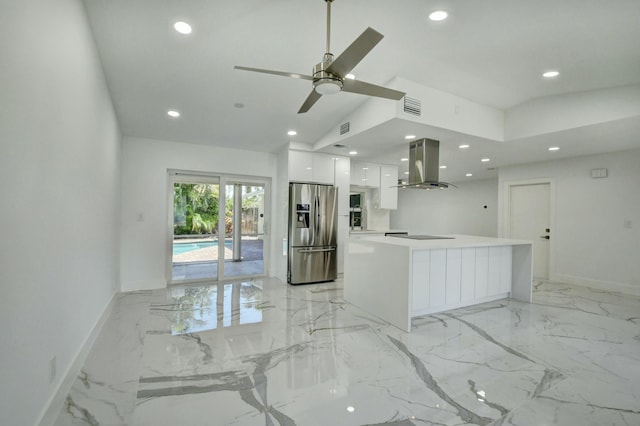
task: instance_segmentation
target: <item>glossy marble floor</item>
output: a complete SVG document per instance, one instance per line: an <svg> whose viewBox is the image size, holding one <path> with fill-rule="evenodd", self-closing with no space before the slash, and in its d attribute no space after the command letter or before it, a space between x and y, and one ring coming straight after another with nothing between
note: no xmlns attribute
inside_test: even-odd
<svg viewBox="0 0 640 426"><path fill-rule="evenodd" d="M113 311L58 417L55 425L405 425L640 425L640 298L550 282L536 282L533 305L504 300L415 319L409 335L342 300L342 282L290 287L274 279L257 279L249 281L173 288L119 295Z"/></svg>

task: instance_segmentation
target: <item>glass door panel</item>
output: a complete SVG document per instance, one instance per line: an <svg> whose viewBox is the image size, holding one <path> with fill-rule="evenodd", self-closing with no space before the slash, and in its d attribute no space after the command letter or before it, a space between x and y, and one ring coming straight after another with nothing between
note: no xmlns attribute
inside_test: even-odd
<svg viewBox="0 0 640 426"><path fill-rule="evenodd" d="M220 199L219 193L220 185L216 183L173 181L173 232L171 262L171 281L206 279L217 279L219 251L218 234L219 203Z"/></svg>
<svg viewBox="0 0 640 426"><path fill-rule="evenodd" d="M225 184L225 234L224 277L230 277L264 275L264 226L265 188L264 184L241 182L235 182Z"/></svg>

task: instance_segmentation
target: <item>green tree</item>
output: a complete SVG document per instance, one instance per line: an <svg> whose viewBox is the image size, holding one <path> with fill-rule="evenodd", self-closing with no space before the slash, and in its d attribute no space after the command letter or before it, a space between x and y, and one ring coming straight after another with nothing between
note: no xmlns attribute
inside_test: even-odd
<svg viewBox="0 0 640 426"><path fill-rule="evenodd" d="M219 196L219 185L210 184L174 183L174 234L178 235L195 233L202 234L207 234L214 233L217 228L218 218Z"/></svg>

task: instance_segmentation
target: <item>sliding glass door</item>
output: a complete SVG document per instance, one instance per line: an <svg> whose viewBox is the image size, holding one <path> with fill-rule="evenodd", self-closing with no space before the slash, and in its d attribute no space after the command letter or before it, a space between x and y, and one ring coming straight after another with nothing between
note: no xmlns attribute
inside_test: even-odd
<svg viewBox="0 0 640 426"><path fill-rule="evenodd" d="M265 212L267 181L226 176L191 175L187 173L169 171L169 185L171 212L171 246L168 265L170 282L177 282L227 279L265 274L264 260L265 256Z"/></svg>
<svg viewBox="0 0 640 426"><path fill-rule="evenodd" d="M217 179L196 179L176 176L172 186L173 194L173 206L172 247L171 260L172 266L171 281L177 281L203 279L217 279L218 274L219 244L218 223L220 216L220 185Z"/></svg>
<svg viewBox="0 0 640 426"><path fill-rule="evenodd" d="M226 240L229 246L229 252L225 253L224 272L224 278L251 275L264 275L264 208L265 202L264 197L265 189L264 184L235 182L225 184L226 201L225 205L227 214L231 218Z"/></svg>

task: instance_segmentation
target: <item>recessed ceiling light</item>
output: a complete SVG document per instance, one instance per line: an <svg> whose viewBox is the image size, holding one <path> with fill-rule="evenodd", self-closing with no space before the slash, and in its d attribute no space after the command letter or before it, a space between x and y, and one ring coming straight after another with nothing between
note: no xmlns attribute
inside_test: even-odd
<svg viewBox="0 0 640 426"><path fill-rule="evenodd" d="M286 133L290 136L294 136L297 135L297 132L294 130L290 130Z"/></svg>
<svg viewBox="0 0 640 426"><path fill-rule="evenodd" d="M406 175L407 175L410 173L407 171L403 173Z"/></svg>
<svg viewBox="0 0 640 426"><path fill-rule="evenodd" d="M362 167L362 170L368 170L368 167Z"/></svg>
<svg viewBox="0 0 640 426"><path fill-rule="evenodd" d="M175 30L180 33L186 35L191 33L192 31L192 27L188 23L181 21L177 21L174 25Z"/></svg>
<svg viewBox="0 0 640 426"><path fill-rule="evenodd" d="M400 160L401 162L405 162L409 160L408 158L401 158Z"/></svg>
<svg viewBox="0 0 640 426"><path fill-rule="evenodd" d="M543 73L542 76L546 78L553 78L559 76L559 72L555 70L551 70Z"/></svg>
<svg viewBox="0 0 640 426"><path fill-rule="evenodd" d="M359 153L356 151L349 151L349 155L356 155Z"/></svg>
<svg viewBox="0 0 640 426"><path fill-rule="evenodd" d="M347 411L352 413L353 411L354 413L355 409L353 406L348 406L347 409Z"/></svg>
<svg viewBox="0 0 640 426"><path fill-rule="evenodd" d="M459 148L462 149L466 149L470 147L471 146L467 144L466 144L459 145Z"/></svg>
<svg viewBox="0 0 640 426"><path fill-rule="evenodd" d="M446 165L442 165L438 168L442 169L446 169L448 167Z"/></svg>
<svg viewBox="0 0 640 426"><path fill-rule="evenodd" d="M481 162L489 162L490 160L490 158L483 158L482 157Z"/></svg>
<svg viewBox="0 0 640 426"><path fill-rule="evenodd" d="M553 147L549 147L548 150L551 151L557 151L561 148L555 146Z"/></svg>
<svg viewBox="0 0 640 426"><path fill-rule="evenodd" d="M345 77L345 78L349 79L353 79L351 80L355 79L355 75L351 73L348 73Z"/></svg>
<svg viewBox="0 0 640 426"><path fill-rule="evenodd" d="M180 113L178 111L174 110L170 110L166 113L171 117L172 117L176 118L180 116Z"/></svg>
<svg viewBox="0 0 640 426"><path fill-rule="evenodd" d="M413 135L406 135L405 138L407 140L413 139L417 136Z"/></svg>
<svg viewBox="0 0 640 426"><path fill-rule="evenodd" d="M468 173L467 172L466 177L470 177L474 175L472 173Z"/></svg>
<svg viewBox="0 0 640 426"><path fill-rule="evenodd" d="M429 19L433 21L440 21L444 20L448 17L448 13L447 12L442 10L438 10L433 12L429 14Z"/></svg>

